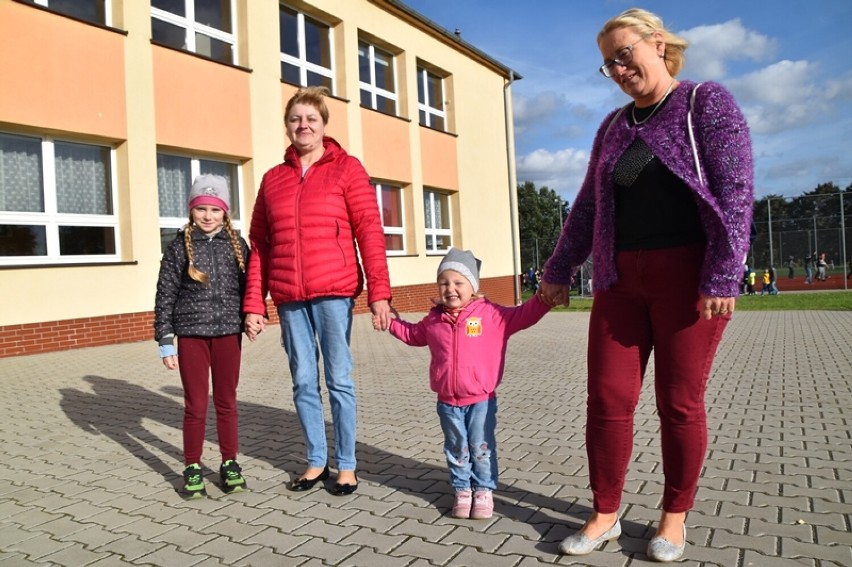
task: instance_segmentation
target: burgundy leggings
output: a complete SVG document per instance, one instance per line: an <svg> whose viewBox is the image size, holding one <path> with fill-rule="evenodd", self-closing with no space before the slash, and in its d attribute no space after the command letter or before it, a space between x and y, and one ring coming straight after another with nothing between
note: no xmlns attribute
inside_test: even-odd
<svg viewBox="0 0 852 567"><path fill-rule="evenodd" d="M707 447L707 431L704 398L706 384L716 350L730 316L715 316L710 320L701 319L698 287L704 247L700 245L657 250L616 252L619 282L609 289L595 294L590 321L588 355L588 391L586 437L594 510L603 513L618 512L633 444L634 416L644 375L652 350L654 355L656 405L660 420L662 457L665 482L662 508L671 513L688 511L692 506Z"/></svg>
<svg viewBox="0 0 852 567"><path fill-rule="evenodd" d="M178 337L179 369L184 392L185 410L183 424L184 464L200 463L204 443L209 394L209 380L212 375L212 383L218 441L223 461L235 459L238 451L238 415L236 395L239 378L241 350L241 335L236 334L217 337Z"/></svg>

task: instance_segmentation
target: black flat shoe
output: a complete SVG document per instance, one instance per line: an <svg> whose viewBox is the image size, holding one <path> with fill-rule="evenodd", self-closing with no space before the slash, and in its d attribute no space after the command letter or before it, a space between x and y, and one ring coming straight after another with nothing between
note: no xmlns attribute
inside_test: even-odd
<svg viewBox="0 0 852 567"><path fill-rule="evenodd" d="M321 474L316 477L311 479L301 478L292 481L288 487L289 491L306 491L312 489L317 483L328 479L330 474L328 465L326 465Z"/></svg>
<svg viewBox="0 0 852 567"><path fill-rule="evenodd" d="M357 475L355 476L356 484L347 484L336 483L330 491L332 495L339 496L345 496L353 494L358 488Z"/></svg>

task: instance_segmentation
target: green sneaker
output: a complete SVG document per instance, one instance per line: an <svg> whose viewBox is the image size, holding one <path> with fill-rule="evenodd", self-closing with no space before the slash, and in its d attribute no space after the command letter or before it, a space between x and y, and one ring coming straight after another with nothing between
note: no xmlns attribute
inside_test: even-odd
<svg viewBox="0 0 852 567"><path fill-rule="evenodd" d="M241 468L235 460L227 460L220 467L220 474L222 490L227 494L241 491L247 488L247 484L244 478L241 474Z"/></svg>
<svg viewBox="0 0 852 567"><path fill-rule="evenodd" d="M186 467L183 473L184 481L184 485L180 492L182 497L188 500L202 498L207 496L207 494L204 483L202 470L199 464L195 463Z"/></svg>

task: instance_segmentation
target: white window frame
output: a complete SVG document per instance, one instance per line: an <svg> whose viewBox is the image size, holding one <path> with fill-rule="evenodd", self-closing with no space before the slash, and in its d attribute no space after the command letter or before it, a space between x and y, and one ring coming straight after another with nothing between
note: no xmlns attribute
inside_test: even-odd
<svg viewBox="0 0 852 567"><path fill-rule="evenodd" d="M452 222L452 196L450 193L432 189L424 189L424 203L428 200L429 204L428 208L424 207L424 220L430 220L432 228L427 227L425 221L424 223L426 254L445 254L453 245ZM449 227L447 228L435 228L436 222L436 213L435 201L438 194L446 197L447 207L445 214ZM437 247L438 237L445 236L449 237L449 246L445 249ZM434 244L433 246L429 246L430 235Z"/></svg>
<svg viewBox="0 0 852 567"><path fill-rule="evenodd" d="M443 127L441 130L448 131L448 124L445 104L446 98L446 91L445 78L437 73L423 66L418 66L418 86L423 89L424 97L424 102L420 102L418 96L418 111L425 113L425 123L421 122L421 124L428 127L435 128L432 124L433 117L440 117L443 121ZM441 95L440 108L433 106L429 100L430 92L428 85L428 77L430 75L439 79L441 87Z"/></svg>
<svg viewBox="0 0 852 567"><path fill-rule="evenodd" d="M360 72L359 75L359 82L360 90L369 94L371 102L370 108L377 111L384 112L378 109L377 96L381 96L394 101L394 111L393 116L399 116L400 108L398 93L398 83L396 57L393 53L388 50L375 45L367 40L359 39L359 50L362 44L367 47L367 56L369 63L369 68L370 78L369 83L360 80ZM376 49L389 57L392 70L394 92L388 91L376 85L376 75L375 71L376 57Z"/></svg>
<svg viewBox="0 0 852 567"><path fill-rule="evenodd" d="M157 156L164 155L186 159L190 160L190 182L201 174L201 161L210 161L223 163L236 166L237 186L237 198L243 203L243 189L242 168L241 164L236 161L209 158L200 156L176 152L158 151ZM159 216L159 229L173 229L177 231L187 225L189 212L188 209L183 217L169 217ZM230 218L232 227L243 236L244 234L244 212L240 206L240 218L236 219L231 216Z"/></svg>
<svg viewBox="0 0 852 567"><path fill-rule="evenodd" d="M298 46L299 54L298 58L283 52L279 52L281 62L290 64L298 68L300 76L299 82L300 86L307 86L307 73L311 72L329 78L332 86L331 90L332 94L336 94L335 68L336 64L334 46L334 27L311 15L307 15L301 11L286 4L280 4L279 9L283 7L296 13L297 19ZM307 60L307 49L305 31L305 21L306 17L328 26L328 46L330 57L330 68L323 67Z"/></svg>
<svg viewBox="0 0 852 567"><path fill-rule="evenodd" d="M2 132L6 134L41 139L41 153L43 182L44 212L33 212L0 211L0 224L25 225L45 227L46 255L38 256L0 256L0 266L19 265L106 263L120 261L121 235L119 228L116 151L114 146L71 139L6 132ZM56 184L55 147L56 142L88 145L109 149L112 214L93 214L59 213ZM112 228L114 236L114 254L62 255L60 251L59 227L74 226Z"/></svg>
<svg viewBox="0 0 852 567"><path fill-rule="evenodd" d="M379 209L380 218L382 221L383 231L385 235L401 236L402 246L401 250L390 250L386 249L387 256L400 256L405 255L407 248L407 243L405 227L405 206L404 191L403 187L387 183L383 184L379 182L375 183L377 200ZM401 227L388 226L384 224L383 207L383 197L382 193L383 189L391 189L396 190L399 194L400 212Z"/></svg>
<svg viewBox="0 0 852 567"><path fill-rule="evenodd" d="M100 24L108 26L112 26L112 0L104 0L104 14L105 22L93 22ZM48 8L50 8L50 0L33 0L34 4ZM58 12L56 13L64 14L64 12Z"/></svg>
<svg viewBox="0 0 852 567"><path fill-rule="evenodd" d="M196 32L231 45L233 55L231 65L239 61L238 46L235 33L229 33L195 22L195 0L172 0L176 2L183 1L185 6L185 18L152 6L151 11L151 17L184 29L186 45L184 49L193 53L197 53ZM230 0L231 24L231 29L236 31L236 5L235 0Z"/></svg>

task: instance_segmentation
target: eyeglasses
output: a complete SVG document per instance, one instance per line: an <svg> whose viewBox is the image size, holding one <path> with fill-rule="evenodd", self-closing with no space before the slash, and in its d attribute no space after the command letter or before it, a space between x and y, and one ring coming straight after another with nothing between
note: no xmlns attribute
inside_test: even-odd
<svg viewBox="0 0 852 567"><path fill-rule="evenodd" d="M610 78L612 77L612 70L615 65L626 66L632 62L634 46L647 38L649 36L643 36L635 42L620 49L616 54L615 58L605 63L599 68L599 72L605 77Z"/></svg>

